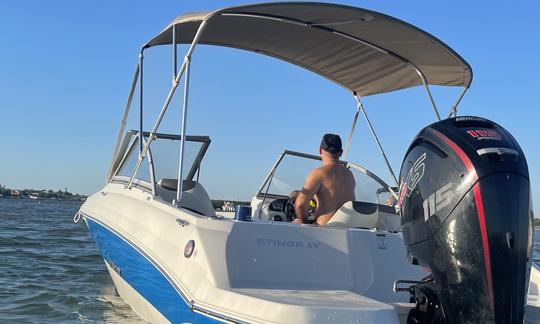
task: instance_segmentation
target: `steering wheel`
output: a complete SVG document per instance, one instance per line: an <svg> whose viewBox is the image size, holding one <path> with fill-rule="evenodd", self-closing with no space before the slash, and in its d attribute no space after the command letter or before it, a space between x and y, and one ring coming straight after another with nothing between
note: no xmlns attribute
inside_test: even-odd
<svg viewBox="0 0 540 324"><path fill-rule="evenodd" d="M285 214L286 218L286 221L291 222L296 218L295 207L295 198L291 197L289 197L285 205L283 210ZM309 218L307 221L308 225L313 223L317 220L311 216L315 212L316 204L316 202L314 207L310 201L310 205L308 211Z"/></svg>
<svg viewBox="0 0 540 324"><path fill-rule="evenodd" d="M295 208L295 198L291 197L290 196L287 200L283 209L283 211L286 217L286 221L288 222L292 222L296 217Z"/></svg>

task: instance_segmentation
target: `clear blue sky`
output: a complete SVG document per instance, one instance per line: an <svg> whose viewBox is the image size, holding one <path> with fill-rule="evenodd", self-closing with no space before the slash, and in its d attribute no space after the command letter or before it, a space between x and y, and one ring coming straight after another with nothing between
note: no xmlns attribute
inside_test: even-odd
<svg viewBox="0 0 540 324"><path fill-rule="evenodd" d="M67 188L71 191L89 194L100 189L103 185L139 48L177 15L186 11L207 10L240 3L231 1L103 1L4 1L0 3L0 184L15 188ZM321 134L334 131L346 137L354 113L355 102L345 90L316 75L273 59L229 49L199 47L194 57L189 133L210 135L213 141L203 168L202 181L214 198L249 199L283 148L316 153ZM540 65L538 61L540 24L540 3L536 1L503 2L439 1L341 1L345 3L389 14L426 30L450 45L472 65L474 72L473 85L461 104L460 113L487 117L501 124L513 133L527 155L536 205L540 204L540 150L538 130L540 126ZM419 128L435 120L428 101L421 88L365 98L367 109L395 168L399 169L404 152ZM170 84L170 60L168 49L151 49L147 54L147 86L146 103L148 117L154 118ZM387 181L391 179L362 120L359 121L349 158L370 168ZM446 113L457 93L457 89L435 89L436 100ZM178 132L177 120L165 124L163 130ZM171 114L179 114L177 107Z"/></svg>

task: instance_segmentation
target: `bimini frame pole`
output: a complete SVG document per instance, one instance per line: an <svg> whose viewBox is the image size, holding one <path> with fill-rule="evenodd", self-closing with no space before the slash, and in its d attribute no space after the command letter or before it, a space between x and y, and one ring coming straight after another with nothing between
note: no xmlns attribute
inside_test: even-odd
<svg viewBox="0 0 540 324"><path fill-rule="evenodd" d="M177 52L176 33L176 26L173 26L172 33L172 37L173 57L173 84L175 79L176 81L177 71Z"/></svg>
<svg viewBox="0 0 540 324"><path fill-rule="evenodd" d="M381 153L393 178L396 184L397 185L398 185L398 181L396 176L391 166L382 146L368 117L364 107L361 101L359 96L357 94L353 94L358 103L359 110L361 110L366 120L372 134Z"/></svg>
<svg viewBox="0 0 540 324"><path fill-rule="evenodd" d="M113 153L111 163L108 174L107 179L109 182L112 177L113 173L112 175L113 170L112 169L117 156L121 141L124 131L129 113L137 82L138 81L140 65L140 57L137 63L130 90L127 101L122 120L121 121L116 143Z"/></svg>
<svg viewBox="0 0 540 324"><path fill-rule="evenodd" d="M468 87L465 87L458 98L455 103L451 108L449 113L448 118L455 117L457 114L457 108L468 89Z"/></svg>
<svg viewBox="0 0 540 324"><path fill-rule="evenodd" d="M159 126L170 103L181 78L184 73L186 69L192 54L206 26L207 22L203 20L200 25L192 42L185 56L184 62L181 66L170 90L167 96L162 108L150 133L149 137L144 146L141 154L134 169L127 187L131 188L135 175L137 174L149 146L154 139L155 135Z"/></svg>
<svg viewBox="0 0 540 324"><path fill-rule="evenodd" d="M346 140L346 142L344 150L342 156L342 160L346 160L347 155L350 148L350 144L355 128L360 111L361 103L357 103L357 108L355 113L350 131ZM357 95L356 93L352 94L356 97Z"/></svg>
<svg viewBox="0 0 540 324"><path fill-rule="evenodd" d="M139 80L139 84L140 88L139 92L140 98L139 121L139 158L142 154L143 148L143 73L144 47L141 51L140 56L140 65L139 74L140 72Z"/></svg>
<svg viewBox="0 0 540 324"><path fill-rule="evenodd" d="M187 114L188 106L189 85L190 77L190 58L186 57L185 59L187 63L184 81L184 94L182 116L181 136L180 151L179 162L178 175L177 192L175 201L173 201L174 206L180 207L181 200L183 191L183 178L182 180L184 162L183 160L184 154L186 131Z"/></svg>
<svg viewBox="0 0 540 324"><path fill-rule="evenodd" d="M441 119L440 115L433 97L428 85L427 81L423 73L419 68L414 65L411 64L415 69L420 78L427 93L432 106L435 113L438 121L442 120Z"/></svg>

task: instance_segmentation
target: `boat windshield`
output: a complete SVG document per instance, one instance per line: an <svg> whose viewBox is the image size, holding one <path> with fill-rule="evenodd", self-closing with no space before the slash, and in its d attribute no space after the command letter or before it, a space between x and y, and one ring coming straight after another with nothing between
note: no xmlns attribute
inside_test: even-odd
<svg viewBox="0 0 540 324"><path fill-rule="evenodd" d="M321 165L321 158L318 156L290 151L285 151L280 157L261 187L257 195L258 198L275 198L286 197L290 195L292 191L301 189L310 171ZM357 201L370 202L380 204L385 204L391 200L393 189L389 187L386 183L369 171L361 166L356 164L343 161L342 163L352 172L356 182L355 195Z"/></svg>
<svg viewBox="0 0 540 324"><path fill-rule="evenodd" d="M164 179L178 179L178 164L180 153L180 147L181 137L178 135L164 134L156 134L148 153L147 163L143 163L135 177L140 185L142 183L151 188ZM115 162L116 170L114 174L113 181L119 181L124 182L132 176L138 158L139 152L139 140L138 131L132 130L126 134L123 144ZM188 136L186 138L184 152L184 166L182 180L197 180L199 167L210 142L209 136ZM148 139L149 133L143 132L145 143Z"/></svg>

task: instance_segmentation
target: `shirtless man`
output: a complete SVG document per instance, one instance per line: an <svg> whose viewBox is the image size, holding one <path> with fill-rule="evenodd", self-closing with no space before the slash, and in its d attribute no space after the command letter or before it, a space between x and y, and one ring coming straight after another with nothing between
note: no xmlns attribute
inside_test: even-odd
<svg viewBox="0 0 540 324"><path fill-rule="evenodd" d="M346 168L343 164L339 162L339 158L343 152L341 139L338 135L332 134L325 134L322 139L319 151L322 159L322 166L313 170L308 176L301 191L299 191L295 201L295 208L296 218L294 222L299 224L307 222L309 203L314 196L317 203L317 208L315 216L317 224L321 225L327 223L338 209L347 201L355 200L354 190L355 186L355 181L351 171Z"/></svg>

